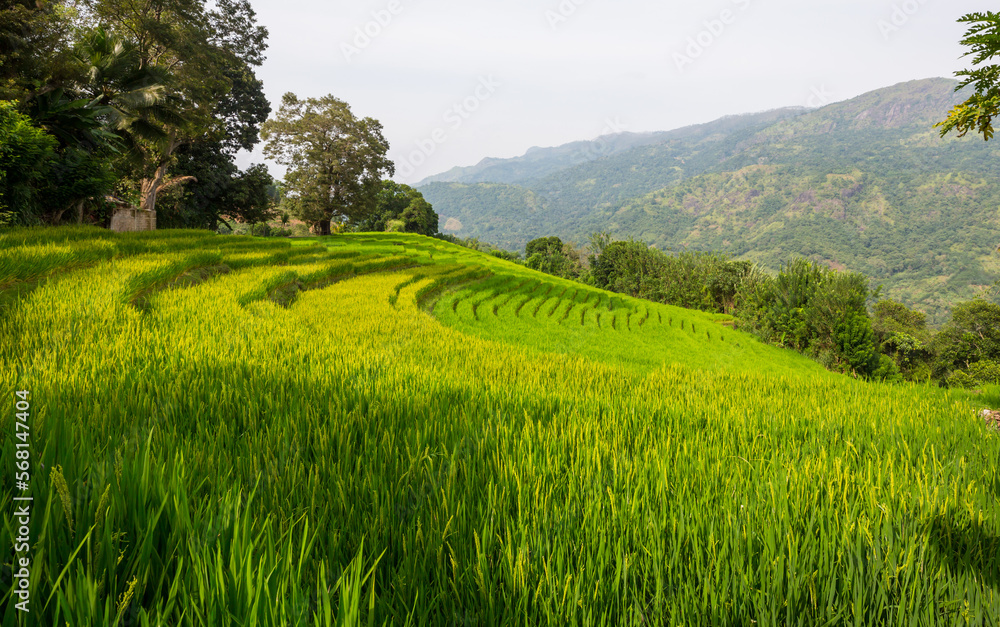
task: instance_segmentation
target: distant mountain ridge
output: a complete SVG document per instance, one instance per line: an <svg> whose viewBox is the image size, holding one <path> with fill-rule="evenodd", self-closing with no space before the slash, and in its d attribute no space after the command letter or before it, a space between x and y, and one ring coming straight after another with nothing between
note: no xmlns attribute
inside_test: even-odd
<svg viewBox="0 0 1000 627"><path fill-rule="evenodd" d="M519 249L532 238L550 234L584 243L590 233L606 230L617 238L633 237L666 250L712 250L756 260L772 270L798 254L836 267L862 271L885 286L886 293L942 319L953 302L975 296L1000 277L1000 141L986 142L974 137L941 139L933 125L965 97L954 92L957 82L946 78L906 82L817 109L784 109L758 114L728 117L709 124L621 139L605 154L573 164L566 155L578 154L587 142L534 151L514 160L488 160L470 168L444 174L420 188L455 235L476 237L509 249Z"/></svg>
<svg viewBox="0 0 1000 627"><path fill-rule="evenodd" d="M507 158L485 158L474 166L456 167L446 172L428 177L415 185L421 187L434 183L493 183L524 184L571 167L621 153L639 147L668 142L675 139L702 138L718 133L726 127L777 121L809 111L801 107L790 107L760 113L727 116L715 122L685 127L671 131L640 133L623 132L604 135L594 140L573 142L557 147L532 147L521 157Z"/></svg>

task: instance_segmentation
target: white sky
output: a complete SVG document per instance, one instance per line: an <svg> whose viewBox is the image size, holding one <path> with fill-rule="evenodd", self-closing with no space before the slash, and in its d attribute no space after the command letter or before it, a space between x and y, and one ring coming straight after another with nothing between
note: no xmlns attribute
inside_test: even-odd
<svg viewBox="0 0 1000 627"><path fill-rule="evenodd" d="M332 94L350 103L355 114L382 121L400 181L411 183L458 165L473 165L485 157L517 157L533 146L552 146L618 131L663 131L729 115L790 106L817 106L911 79L948 76L969 65L958 42L965 30L955 20L965 13L995 9L995 2L967 0L671 0L367 0L253 0L260 22L270 29L268 60L258 73L275 110L287 90L305 98ZM259 153L239 159L242 165L263 160Z"/></svg>

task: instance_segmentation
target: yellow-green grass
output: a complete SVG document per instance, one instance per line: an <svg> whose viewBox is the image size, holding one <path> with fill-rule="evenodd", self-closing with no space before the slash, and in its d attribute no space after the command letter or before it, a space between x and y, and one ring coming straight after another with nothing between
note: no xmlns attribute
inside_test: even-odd
<svg viewBox="0 0 1000 627"><path fill-rule="evenodd" d="M136 237L73 229L73 243L91 251L112 245L115 254L93 254L83 266L63 256L37 274L19 261L21 248L60 240L60 231L36 231L0 242L0 257L21 276L42 278L35 289L11 300L0 321L0 391L11 409L1 415L3 518L0 546L13 546L14 391L32 391L32 624L297 625L317 624L506 625L996 624L1000 613L1000 438L976 417L978 397L919 386L880 386L830 374L796 354L764 346L695 312L645 303L547 277L497 259L420 236L367 234L288 242L197 235ZM17 624L7 585L3 588L3 624Z"/></svg>

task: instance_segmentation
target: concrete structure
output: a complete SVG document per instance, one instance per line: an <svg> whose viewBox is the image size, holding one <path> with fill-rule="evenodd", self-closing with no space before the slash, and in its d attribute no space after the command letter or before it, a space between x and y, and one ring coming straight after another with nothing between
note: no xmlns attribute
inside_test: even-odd
<svg viewBox="0 0 1000 627"><path fill-rule="evenodd" d="M111 220L110 229L116 232L151 231L156 230L156 212L139 209L132 207L124 206L126 207L119 207L115 212Z"/></svg>

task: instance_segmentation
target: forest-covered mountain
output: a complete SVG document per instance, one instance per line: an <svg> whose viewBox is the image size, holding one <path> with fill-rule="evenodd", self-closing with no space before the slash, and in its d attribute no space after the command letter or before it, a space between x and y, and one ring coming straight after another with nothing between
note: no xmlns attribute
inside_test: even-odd
<svg viewBox="0 0 1000 627"><path fill-rule="evenodd" d="M708 124L697 125L671 131L652 133L621 133L603 136L595 140L573 142L562 146L550 148L531 147L524 156L508 159L485 158L475 166L454 168L444 173L429 177L418 183L418 187L436 182L463 183L469 184L485 182L494 183L525 184L578 165L613 156L639 147L682 141L690 143L710 141L731 133L749 128L765 128L778 121L806 112L804 108L786 108L762 113L730 116Z"/></svg>
<svg viewBox="0 0 1000 627"><path fill-rule="evenodd" d="M933 320L941 320L955 301L971 298L1000 277L1000 143L971 137L940 139L934 127L963 96L953 92L957 82L945 78L908 82L814 110L786 109L761 114L727 117L717 122L663 133L602 139L603 154L590 142L534 151L516 160L490 160L442 175L419 188L440 214L446 232L478 238L508 249L519 249L531 238L550 234L584 243L591 232L607 231L616 238L634 237L665 250L712 250L758 261L773 270L797 254L838 268L862 271L884 286L884 293L927 312Z"/></svg>

